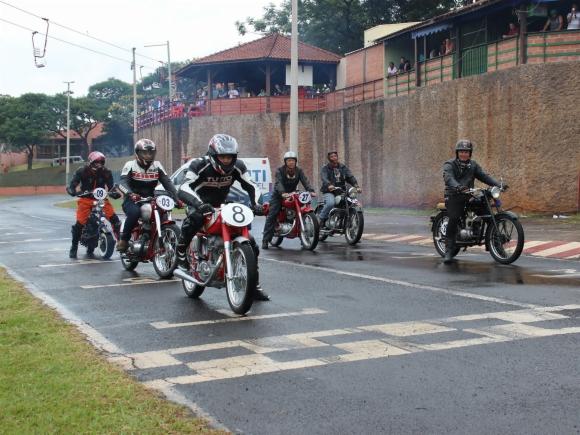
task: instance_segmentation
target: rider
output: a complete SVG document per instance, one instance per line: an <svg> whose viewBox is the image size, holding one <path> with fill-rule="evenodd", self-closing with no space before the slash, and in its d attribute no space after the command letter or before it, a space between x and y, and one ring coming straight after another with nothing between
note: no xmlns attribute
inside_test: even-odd
<svg viewBox="0 0 580 435"><path fill-rule="evenodd" d="M476 179L491 186L501 186L501 184L485 172L479 164L471 159L473 151L473 145L471 141L466 139L462 139L457 142L455 149L456 157L445 162L443 166L443 176L445 184L445 201L449 218L446 235L446 252L443 263L448 264L453 261L453 253L456 243L456 238L459 221L464 212L465 206L470 197L465 193L474 186L474 180ZM507 184L503 184L503 189L507 191Z"/></svg>
<svg viewBox="0 0 580 435"><path fill-rule="evenodd" d="M261 214L262 206L256 204L256 195L259 193L252 181L245 165L241 160L237 160L238 150L238 144L235 138L226 134L216 134L210 140L206 156L193 160L188 169L184 183L180 186L178 195L181 200L192 208L182 223L180 238L177 247L178 266L186 271L189 267L186 255L186 250L194 236L202 227L204 222L204 215L213 212L215 207L220 207L225 200L233 183L237 180L243 189L248 193L251 205L256 214ZM256 300L270 300L269 296L257 285ZM257 257L260 252L252 236L250 240Z"/></svg>
<svg viewBox="0 0 580 435"><path fill-rule="evenodd" d="M332 192L337 188L346 189L346 182L355 187L358 193L362 192L355 177L347 166L339 162L337 151L333 150L326 153L329 163L322 167L321 172L322 190L324 201L324 206L320 214L320 226L324 229L328 216L334 205L334 195Z"/></svg>
<svg viewBox="0 0 580 435"><path fill-rule="evenodd" d="M316 196L314 189L301 168L297 167L297 154L292 151L288 151L283 155L284 165L277 169L276 174L276 179L273 193L271 198L269 211L263 232L262 243L262 249L268 249L268 245L273 236L277 217L282 205L282 199L288 197L290 193L295 191L300 182L306 190L310 191L312 196Z"/></svg>
<svg viewBox="0 0 580 435"><path fill-rule="evenodd" d="M87 165L78 169L74 174L66 190L69 195L76 196L77 192L76 189L79 184L81 193L92 191L97 188L105 188L110 191L114 185L112 173L109 169L105 167L105 155L97 151L92 151L88 156L87 161ZM94 198L83 197L78 199L76 218L76 223L71 227L72 239L72 244L69 253L69 258L77 258L78 245L84 226L88 220L92 209ZM118 235L120 228L120 221L108 199L105 200L104 211L105 215L113 227L114 232ZM87 248L87 257L93 258L93 248ZM119 197L117 192L111 192L110 197Z"/></svg>
<svg viewBox="0 0 580 435"><path fill-rule="evenodd" d="M154 195L155 188L159 182L163 185L164 189L170 193L174 198L177 198L177 191L160 162L155 160L156 150L156 145L151 139L140 139L134 144L135 159L130 161L125 164L121 172L119 188L125 196L122 206L125 213L126 217L121 238L117 245L117 250L124 253L128 247L128 243L133 229L138 222L140 215L140 205L135 203L143 197L150 197Z"/></svg>

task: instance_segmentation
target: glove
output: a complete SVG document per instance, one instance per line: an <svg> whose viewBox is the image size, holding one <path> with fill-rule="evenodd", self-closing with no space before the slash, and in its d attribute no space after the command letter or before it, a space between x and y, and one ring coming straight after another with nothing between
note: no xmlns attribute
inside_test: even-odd
<svg viewBox="0 0 580 435"><path fill-rule="evenodd" d="M356 187L356 189L358 193L362 193L362 189L360 187Z"/></svg>
<svg viewBox="0 0 580 435"><path fill-rule="evenodd" d="M311 196L312 197L316 197L317 196L316 192L312 192L314 191L310 192Z"/></svg>
<svg viewBox="0 0 580 435"><path fill-rule="evenodd" d="M289 193L284 193L281 195L283 199L286 199L290 197L292 195Z"/></svg>
<svg viewBox="0 0 580 435"><path fill-rule="evenodd" d="M71 187L66 187L66 191L69 195L74 197L75 195L76 197L76 193L75 190L70 188Z"/></svg>
<svg viewBox="0 0 580 435"><path fill-rule="evenodd" d="M130 199L134 202L139 201L141 198L141 196L135 193L130 193L129 195Z"/></svg>
<svg viewBox="0 0 580 435"><path fill-rule="evenodd" d="M119 192L113 191L114 192L109 192L109 196L113 199L118 199L122 196L121 195Z"/></svg>
<svg viewBox="0 0 580 435"><path fill-rule="evenodd" d="M202 215L209 214L214 212L214 208L211 204L207 203L202 203L198 208L198 212L202 214Z"/></svg>
<svg viewBox="0 0 580 435"><path fill-rule="evenodd" d="M507 184L503 184L502 188L505 193L509 188L509 185Z"/></svg>
<svg viewBox="0 0 580 435"><path fill-rule="evenodd" d="M464 193L468 191L469 189L469 187L460 185L459 187L458 185L456 189L458 193Z"/></svg>
<svg viewBox="0 0 580 435"><path fill-rule="evenodd" d="M264 208L263 206L259 204L255 204L253 207L253 211L255 215L260 216L264 214Z"/></svg>

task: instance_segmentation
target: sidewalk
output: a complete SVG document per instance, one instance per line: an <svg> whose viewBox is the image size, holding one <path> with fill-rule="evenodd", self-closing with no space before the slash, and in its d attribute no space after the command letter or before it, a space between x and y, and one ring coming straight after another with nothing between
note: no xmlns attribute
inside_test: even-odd
<svg viewBox="0 0 580 435"><path fill-rule="evenodd" d="M569 221L546 218L530 218L522 217L521 221L524 228L525 236L524 254L548 258L567 259L580 259L580 225ZM377 241L391 243L401 243L426 246L433 246L431 230L431 223L428 216L413 216L402 214L397 214L391 210L372 209L365 214L365 231L362 238L371 241Z"/></svg>

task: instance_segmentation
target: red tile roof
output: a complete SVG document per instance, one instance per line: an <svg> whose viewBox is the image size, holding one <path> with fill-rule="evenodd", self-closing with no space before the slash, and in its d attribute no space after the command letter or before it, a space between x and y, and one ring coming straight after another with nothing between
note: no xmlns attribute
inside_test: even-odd
<svg viewBox="0 0 580 435"><path fill-rule="evenodd" d="M290 60L291 43L291 39L286 36L278 34L271 34L262 38L231 48L227 49L193 61L190 65L195 65L264 59L283 60ZM305 43L299 42L299 46L298 53L300 61L322 62L329 63L338 63L342 56Z"/></svg>

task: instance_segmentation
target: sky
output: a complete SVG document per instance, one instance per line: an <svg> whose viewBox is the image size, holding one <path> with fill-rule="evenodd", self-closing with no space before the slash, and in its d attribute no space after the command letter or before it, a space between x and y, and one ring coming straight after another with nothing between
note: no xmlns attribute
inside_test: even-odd
<svg viewBox="0 0 580 435"><path fill-rule="evenodd" d="M262 16L263 9L268 3L280 4L280 0L104 0L94 2L64 0L0 0L0 93L16 96L29 92L37 92L51 95L66 91L65 81L74 81L71 88L76 96L86 95L89 86L112 77L131 83L133 79L130 63L132 59L131 48L136 46L138 69L137 74L147 75L160 65L159 61L167 62L167 50L165 43L169 39L171 62L180 61L210 54L261 37L256 34L238 35L234 22L245 18ZM46 33L46 22L36 16L48 18L51 23L49 30L45 58L46 67L37 68L34 61L32 39L32 30ZM51 38L51 36L104 53L117 59L94 53ZM44 44L44 35L37 34L34 39L41 51ZM123 48L119 49L84 36L84 33ZM143 47L151 44L164 44L158 47ZM9 21L25 28L17 27L2 20ZM61 26L68 27L80 33L67 30ZM13 5L27 12L16 10ZM140 53L152 59L140 57Z"/></svg>

